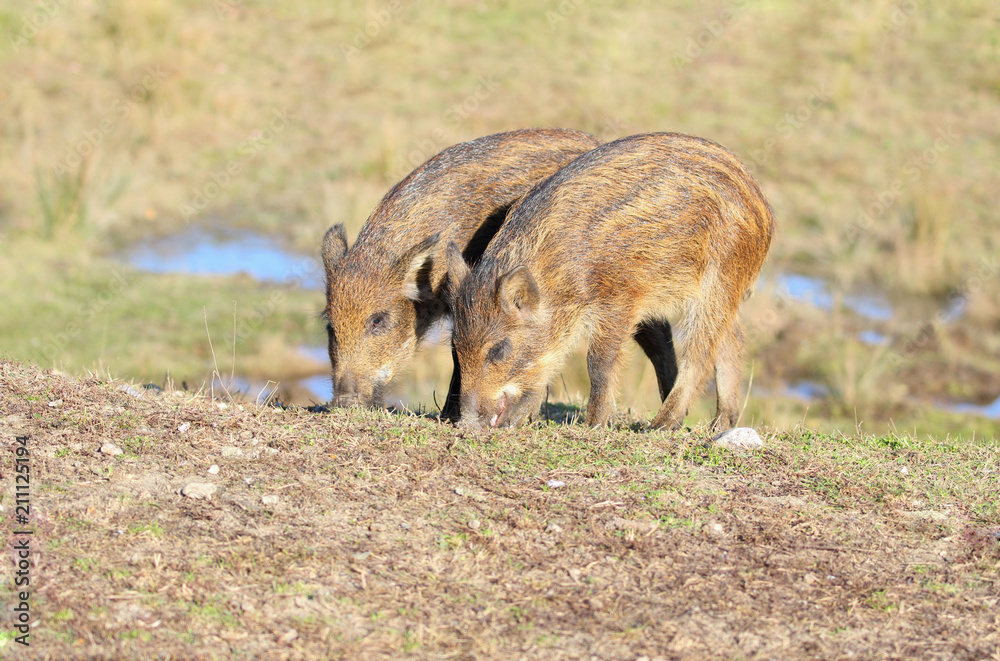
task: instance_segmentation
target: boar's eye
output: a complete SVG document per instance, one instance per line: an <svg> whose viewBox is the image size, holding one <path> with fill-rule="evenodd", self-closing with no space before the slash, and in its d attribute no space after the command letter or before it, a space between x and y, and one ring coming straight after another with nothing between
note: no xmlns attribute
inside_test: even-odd
<svg viewBox="0 0 1000 661"><path fill-rule="evenodd" d="M389 322L389 313L386 311L373 314L368 320L367 325L369 334L374 335L381 335L388 331L390 325Z"/></svg>
<svg viewBox="0 0 1000 661"><path fill-rule="evenodd" d="M509 339L506 339L501 342L494 344L489 350L486 357L487 362L492 363L497 363L503 361L507 356L510 350L511 346Z"/></svg>

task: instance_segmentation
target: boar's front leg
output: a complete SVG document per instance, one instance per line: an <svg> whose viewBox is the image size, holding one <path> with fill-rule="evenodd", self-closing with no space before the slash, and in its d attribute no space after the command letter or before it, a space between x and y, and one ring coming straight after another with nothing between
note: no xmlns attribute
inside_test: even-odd
<svg viewBox="0 0 1000 661"><path fill-rule="evenodd" d="M586 418L586 425L593 427L602 426L609 423L615 408L615 393L620 364L624 355L623 346L631 334L612 328L592 337L587 355L588 373L591 385Z"/></svg>

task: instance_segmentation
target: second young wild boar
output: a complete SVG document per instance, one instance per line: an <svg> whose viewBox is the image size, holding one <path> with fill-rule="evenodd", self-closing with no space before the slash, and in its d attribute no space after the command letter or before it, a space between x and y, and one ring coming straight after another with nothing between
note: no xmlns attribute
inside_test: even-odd
<svg viewBox="0 0 1000 661"><path fill-rule="evenodd" d="M600 142L594 137L579 131L556 129L525 129L487 136L450 147L421 165L388 192L369 217L350 250L343 224L332 226L323 239L322 250L326 279L326 318L335 405L383 406L387 384L413 356L417 345L434 322L448 313L445 250L449 242L456 243L464 258L474 264L503 221L510 206L537 183ZM460 381L457 366L442 415L457 419Z"/></svg>
<svg viewBox="0 0 1000 661"><path fill-rule="evenodd" d="M719 399L713 429L729 428L738 420L743 336L738 310L750 293L772 241L773 213L754 177L730 151L708 140L678 134L656 133L625 137L588 152L536 187L512 208L506 221L471 273L457 245L448 246L454 330L453 343L462 370L461 425L514 426L536 415L547 385L579 338L589 339L587 363L591 386L586 421L591 426L605 425L613 414L616 382L629 340L635 339L654 364L662 403L651 426L678 429L713 366ZM668 318L675 320L677 354Z"/></svg>

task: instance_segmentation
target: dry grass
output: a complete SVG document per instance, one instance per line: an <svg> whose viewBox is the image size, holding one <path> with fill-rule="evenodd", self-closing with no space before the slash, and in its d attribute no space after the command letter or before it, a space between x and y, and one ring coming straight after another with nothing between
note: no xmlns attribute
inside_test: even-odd
<svg viewBox="0 0 1000 661"><path fill-rule="evenodd" d="M637 434L621 428L598 432L557 426L483 435L465 434L426 418L344 410L324 414L215 402L181 392L129 394L117 382L79 381L5 361L0 364L0 444L11 450L15 435L27 435L31 456L33 529L31 654L39 658L237 657L300 658L623 658L988 658L1000 646L996 618L1000 557L996 443L923 442L904 436L832 438L807 431L765 435L765 450L743 455L704 446L697 434ZM178 491L194 481L213 483L219 490L207 501L183 497ZM96 450L110 440L125 452L115 458ZM11 472L4 471L4 507L12 496ZM22 654L6 633L2 653Z"/></svg>
<svg viewBox="0 0 1000 661"><path fill-rule="evenodd" d="M705 135L730 147L752 166L774 204L779 229L765 277L786 269L824 277L836 291L882 287L910 311L879 331L891 337L891 353L906 360L886 368L881 350L856 343L858 321L752 300L747 311L758 385L775 390L776 374L796 374L829 387L822 414L854 420L855 411L885 428L902 419L927 432L976 429L975 421L926 421L922 412L942 392L969 390L975 401L996 397L993 355L1000 324L995 169L1000 153L1000 52L995 47L996 6L974 0L952 8L884 2L750 4L729 19L730 4L545 5L525 1L433 5L403 2L386 16L389 4L301 1L280 4L191 0L59 3L23 41L0 39L0 94L7 120L0 126L0 281L17 302L3 344L30 361L43 359L30 342L73 325L73 310L19 292L21 262L41 260L31 291L58 292L57 304L92 295L91 273L99 285L111 277L109 263L92 259L148 232L168 233L197 216L212 216L286 235L292 245L314 253L329 223L345 221L353 236L383 193L413 164L449 144L504 129L535 125L580 127L607 139L654 129ZM190 324L156 324L158 287L142 285L142 304L121 299L85 326L76 344L47 365L82 373L86 368L157 380L164 373L203 377L206 345L200 316L203 284L179 278L170 301ZM967 296L969 342L945 343L952 353L909 351L946 295ZM425 407L447 386L447 358L430 358L402 386ZM624 380L620 406L636 413L649 412L656 404L649 371L638 361ZM751 399L749 414L779 427L806 418L805 405ZM322 332L308 321L306 294L274 316L284 316L289 346ZM581 358L554 387L558 399L576 403L588 392ZM266 372L265 378L289 381L281 362L251 346L238 370ZM0 29L17 36L41 9L0 4ZM231 318L232 299L249 312L260 298L238 284L208 314ZM108 351L106 329L126 328L138 317L143 341L122 338ZM929 381L927 363L946 374L973 373L941 387ZM374 19L372 42L346 57L342 45L352 44ZM800 346L780 333L786 326L809 342ZM227 180L221 174L231 163L239 169ZM53 237L51 248L32 237Z"/></svg>

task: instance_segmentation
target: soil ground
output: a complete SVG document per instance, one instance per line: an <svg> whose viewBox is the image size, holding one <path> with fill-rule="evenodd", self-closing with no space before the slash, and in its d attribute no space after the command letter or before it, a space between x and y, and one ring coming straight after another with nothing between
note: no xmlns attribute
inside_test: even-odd
<svg viewBox="0 0 1000 661"><path fill-rule="evenodd" d="M902 436L826 436L804 429L777 434L762 430L764 448L744 453L710 445L698 429L681 433L642 432L636 422L601 431L554 423L515 431L468 434L429 417L401 413L258 406L98 378L79 379L4 360L0 368L0 478L5 531L22 530L15 518L15 468L19 447L27 448L30 482L30 647L20 646L12 619L14 563L4 561L0 656L32 658L256 658L639 659L765 658L1000 659L1000 465L996 441L921 440ZM8 555L18 537L7 535Z"/></svg>

